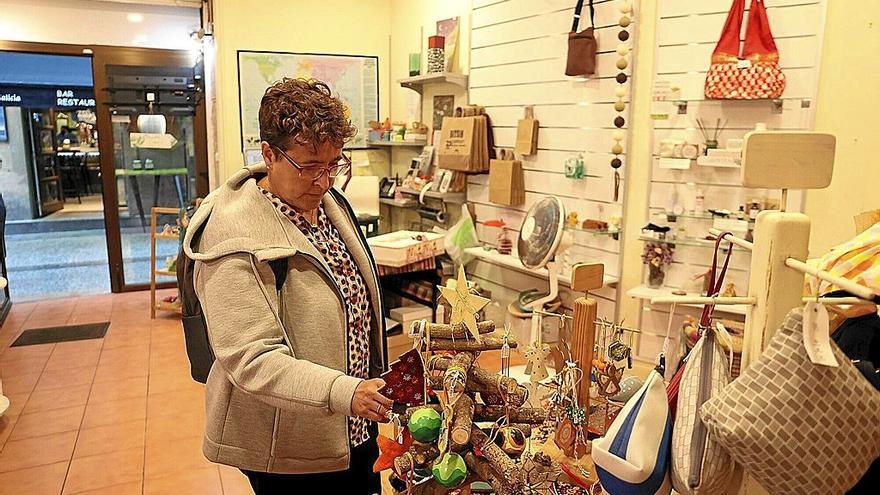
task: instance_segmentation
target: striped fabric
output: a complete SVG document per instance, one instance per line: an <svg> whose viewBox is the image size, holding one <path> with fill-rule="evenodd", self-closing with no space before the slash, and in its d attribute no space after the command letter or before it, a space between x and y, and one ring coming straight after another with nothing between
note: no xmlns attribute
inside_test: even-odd
<svg viewBox="0 0 880 495"><path fill-rule="evenodd" d="M653 370L642 387L626 404L603 437L593 442L592 457L605 492L611 495L645 495L668 494L672 491L669 476L670 451L672 431L672 421L667 402L665 386L661 375Z"/></svg>
<svg viewBox="0 0 880 495"><path fill-rule="evenodd" d="M817 268L828 271L835 275L858 283L872 289L876 294L880 294L880 223L876 223L871 227L852 239L833 248L816 262ZM840 289L829 282L819 280L815 277L807 276L805 280L807 295L824 294Z"/></svg>

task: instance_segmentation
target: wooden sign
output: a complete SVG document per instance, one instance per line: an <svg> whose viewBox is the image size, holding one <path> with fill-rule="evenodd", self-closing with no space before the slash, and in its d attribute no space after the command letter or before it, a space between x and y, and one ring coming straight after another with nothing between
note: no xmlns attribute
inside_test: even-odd
<svg viewBox="0 0 880 495"><path fill-rule="evenodd" d="M750 188L785 189L819 189L827 187L831 181L834 161L836 142L835 136L831 134L812 132L776 131L754 131L746 134L743 147L742 170L743 187Z"/></svg>

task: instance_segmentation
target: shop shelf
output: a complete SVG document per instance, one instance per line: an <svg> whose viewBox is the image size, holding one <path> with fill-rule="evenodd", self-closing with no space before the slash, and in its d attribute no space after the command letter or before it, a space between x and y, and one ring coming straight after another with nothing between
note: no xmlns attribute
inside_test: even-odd
<svg viewBox="0 0 880 495"><path fill-rule="evenodd" d="M429 191L425 193L425 197L434 199L438 199L448 203L464 203L466 200L466 193L441 193L437 191ZM422 192L414 189L404 188L400 187L399 190L404 194L419 196Z"/></svg>
<svg viewBox="0 0 880 495"><path fill-rule="evenodd" d="M178 302L170 303L163 301L157 301L156 306L157 310L173 312L177 312L177 313L181 312L181 307Z"/></svg>
<svg viewBox="0 0 880 495"><path fill-rule="evenodd" d="M160 269L156 269L155 271L156 275L166 276L175 277L177 276L177 273L173 271L166 270Z"/></svg>
<svg viewBox="0 0 880 495"><path fill-rule="evenodd" d="M618 238L621 231L611 231L603 230L587 229L580 227L574 227L565 225L564 229L567 231L576 232L581 232L596 236L602 236Z"/></svg>
<svg viewBox="0 0 880 495"><path fill-rule="evenodd" d="M155 235L156 239L168 240L172 240L179 241L180 239L179 235L175 234L170 234L158 233Z"/></svg>
<svg viewBox="0 0 880 495"><path fill-rule="evenodd" d="M422 148L427 145L425 142L392 141L374 141L368 140L366 142L368 146L375 147L403 147Z"/></svg>
<svg viewBox="0 0 880 495"><path fill-rule="evenodd" d="M463 74L444 72L432 73L401 79L398 81L402 87L411 89L419 93L423 93L423 86L430 84L448 83L460 86L467 89L468 83L468 76Z"/></svg>
<svg viewBox="0 0 880 495"><path fill-rule="evenodd" d="M655 297L672 296L672 289L664 287L658 288L653 288L643 285L627 290L627 295L634 298L649 301ZM746 315L749 305L716 305L714 311L721 313L741 315ZM677 306L696 308L703 308L702 304L687 304L679 303ZM690 293L689 296L699 296L703 294Z"/></svg>
<svg viewBox="0 0 880 495"><path fill-rule="evenodd" d="M643 235L638 238L645 242L652 242L662 244L675 245L714 249L715 241L695 238L663 239L658 239ZM733 246L733 250L750 253L752 252L737 246ZM722 244L722 249L726 249L727 244L726 242Z"/></svg>
<svg viewBox="0 0 880 495"><path fill-rule="evenodd" d="M383 204L396 207L406 208L413 207L418 205L418 201L399 201L389 198L380 198L379 200L380 204Z"/></svg>
<svg viewBox="0 0 880 495"><path fill-rule="evenodd" d="M545 279L549 278L549 273L546 268L532 269L525 267L517 257L511 254L505 255L499 253L496 249L487 250L481 247L474 247L465 249L466 253L482 260L509 268ZM606 286L613 285L618 283L618 278L612 275L604 274L603 284ZM561 285L570 286L571 282L570 274L559 273L559 282Z"/></svg>

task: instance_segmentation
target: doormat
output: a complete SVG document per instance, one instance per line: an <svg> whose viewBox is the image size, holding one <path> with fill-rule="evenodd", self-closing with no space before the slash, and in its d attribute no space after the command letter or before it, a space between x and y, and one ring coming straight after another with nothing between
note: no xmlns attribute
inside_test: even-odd
<svg viewBox="0 0 880 495"><path fill-rule="evenodd" d="M25 330L13 343L11 347L41 344L103 338L111 322L96 323L50 327Z"/></svg>

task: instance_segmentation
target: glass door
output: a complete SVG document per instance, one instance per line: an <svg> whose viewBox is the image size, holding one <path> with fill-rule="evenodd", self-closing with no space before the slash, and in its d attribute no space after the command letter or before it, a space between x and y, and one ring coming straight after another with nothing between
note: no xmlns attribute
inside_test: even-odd
<svg viewBox="0 0 880 495"><path fill-rule="evenodd" d="M112 157L121 257L121 273L124 287L139 287L149 283L154 275L159 285L173 285L176 276L174 263L180 247L178 218L181 210L191 204L197 195L207 193L198 190L201 165L197 157L198 137L206 135L199 126L204 126L204 120L197 118L202 100L199 86L200 76L193 67L171 67L108 65L106 69L111 117Z"/></svg>
<svg viewBox="0 0 880 495"><path fill-rule="evenodd" d="M29 109L22 114L29 117L29 125L31 152L33 159L33 178L35 185L35 198L36 214L39 219L63 208L64 200L58 163L56 154L58 149L52 115L53 109Z"/></svg>

